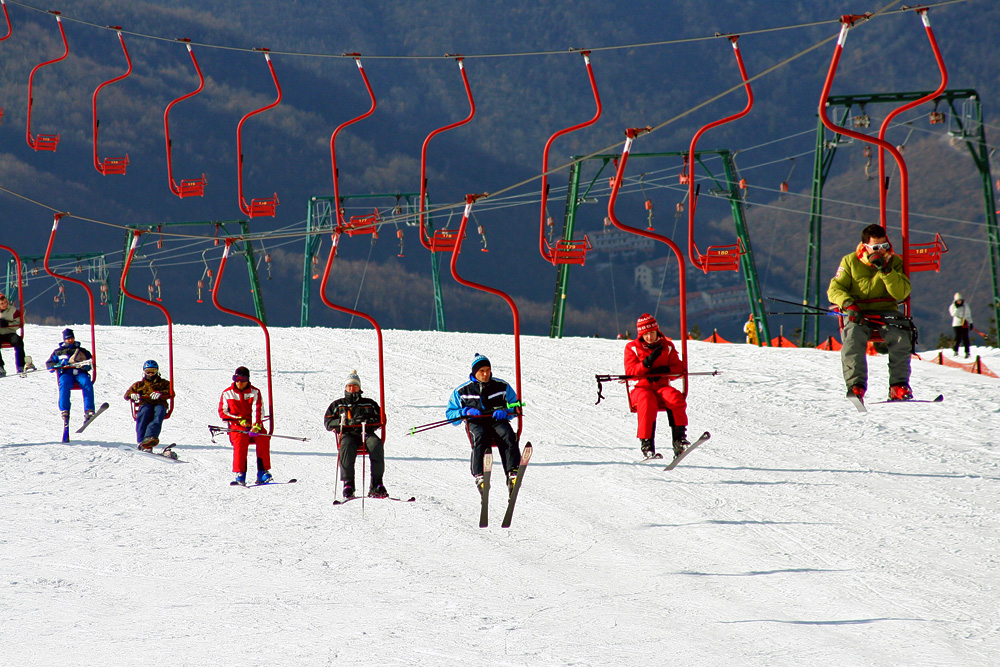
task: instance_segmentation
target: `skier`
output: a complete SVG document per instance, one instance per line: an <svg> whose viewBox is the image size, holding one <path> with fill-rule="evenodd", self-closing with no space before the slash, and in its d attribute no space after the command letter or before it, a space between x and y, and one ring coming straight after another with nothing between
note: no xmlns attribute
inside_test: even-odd
<svg viewBox="0 0 1000 667"><path fill-rule="evenodd" d="M218 409L219 416L228 423L230 429L229 436L233 449L233 463L232 470L236 475L236 482L241 485L246 485L247 459L250 443L254 443L256 451L257 483L264 484L271 481L269 444L270 436L265 433L262 421L262 396L260 391L250 383L250 371L244 366L239 366L234 372L232 385L224 390L220 397Z"/></svg>
<svg viewBox="0 0 1000 667"><path fill-rule="evenodd" d="M355 369L348 374L344 390L344 397L333 401L329 406L324 417L325 429L340 434L339 445L340 477L343 482L343 493L345 500L355 495L355 463L358 450L362 443L362 432L364 436L364 445L368 452L371 463L371 482L367 497L385 498L389 495L383 483L384 464L384 452L382 440L372 431L382 423L381 411L377 401L363 396L360 379Z"/></svg>
<svg viewBox="0 0 1000 667"><path fill-rule="evenodd" d="M745 324L743 329L746 336L746 340L747 344L757 345L758 343L756 324L754 320L753 313L751 313L748 320Z"/></svg>
<svg viewBox="0 0 1000 667"><path fill-rule="evenodd" d="M628 376L640 376L631 389L630 398L636 409L638 424L637 436L642 454L647 458L656 457L654 437L657 411L661 403L665 406L672 433L672 444L675 457L680 455L690 443L686 435L688 420L686 412L686 400L683 393L670 385L669 374L683 374L684 366L673 343L660 332L656 320L645 312L637 319L637 338L626 345L624 355L625 372Z"/></svg>
<svg viewBox="0 0 1000 667"><path fill-rule="evenodd" d="M89 373L93 365L85 362L93 359L91 352L82 347L75 339L75 335L72 329L68 328L62 332L63 343L53 351L46 363L46 368L57 373L59 390L59 408L64 424L68 426L71 406L71 389L75 386L79 386L83 393L85 421L95 414L95 404L93 383Z"/></svg>
<svg viewBox="0 0 1000 667"><path fill-rule="evenodd" d="M954 356L958 356L960 346L964 344L965 352L965 358L970 358L970 341L969 332L974 328L973 325L971 307L966 303L961 293L955 292L953 302L949 307L949 312L952 317L952 324L955 336Z"/></svg>
<svg viewBox="0 0 1000 667"><path fill-rule="evenodd" d="M867 344L874 330L879 329L888 348L889 366L889 401L913 399L909 384L910 372L910 355L913 350L912 325L899 326L905 319L897 309L897 303L909 298L911 290L910 280L903 272L903 260L894 254L885 229L873 223L862 230L861 241L855 251L843 257L835 275L830 281L827 294L829 301L839 307L844 317L842 335L843 346L841 352L843 373L849 397L853 395L863 400L867 386Z"/></svg>
<svg viewBox="0 0 1000 667"><path fill-rule="evenodd" d="M167 401L174 396L170 382L159 374L158 363L154 360L148 360L143 365L144 378L129 386L124 395L124 399L132 402L136 407L135 418L138 449L150 452L159 442L159 436L168 406Z"/></svg>
<svg viewBox="0 0 1000 667"><path fill-rule="evenodd" d="M25 360L23 340L18 332L22 325L22 316L20 311L9 301L5 294L0 293L0 344L8 344L14 348L15 365L18 373L22 373L28 370L34 370L34 366L29 360L26 365ZM6 375L2 355L0 355L0 378Z"/></svg>
<svg viewBox="0 0 1000 667"><path fill-rule="evenodd" d="M516 408L508 408L519 401L513 388L504 380L493 377L490 360L477 352L472 364L468 382L455 389L450 397L446 411L446 417L457 425L465 420L468 433L472 442L471 471L480 494L483 490L483 457L493 444L497 445L507 478L508 492L516 482L521 455L517 435L508 421L517 414Z"/></svg>

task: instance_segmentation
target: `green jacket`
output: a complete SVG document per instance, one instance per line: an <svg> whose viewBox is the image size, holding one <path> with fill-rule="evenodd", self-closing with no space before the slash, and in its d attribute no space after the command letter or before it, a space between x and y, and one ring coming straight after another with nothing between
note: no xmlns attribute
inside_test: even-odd
<svg viewBox="0 0 1000 667"><path fill-rule="evenodd" d="M903 260L895 254L890 255L886 270L879 270L871 265L863 251L863 246L859 245L858 250L843 257L835 275L830 281L827 293L829 301L842 309L851 304L855 304L863 311L875 311L896 310L898 304L910 296L911 286L909 278L903 274Z"/></svg>

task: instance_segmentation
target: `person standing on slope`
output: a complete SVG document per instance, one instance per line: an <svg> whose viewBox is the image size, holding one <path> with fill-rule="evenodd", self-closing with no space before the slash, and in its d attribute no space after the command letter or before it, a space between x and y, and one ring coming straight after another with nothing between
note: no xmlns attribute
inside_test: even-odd
<svg viewBox="0 0 1000 667"><path fill-rule="evenodd" d="M746 340L747 344L757 345L758 343L756 324L754 318L753 313L751 313L748 320L745 324L743 329L746 336Z"/></svg>
<svg viewBox="0 0 1000 667"><path fill-rule="evenodd" d="M59 409L65 426L68 426L71 407L71 391L74 386L79 386L83 393L85 421L95 415L95 403L93 383L89 373L93 365L87 362L93 359L91 352L82 347L75 339L75 335L72 329L67 328L62 333L63 343L53 351L46 363L46 367L51 372L57 373L59 392Z"/></svg>
<svg viewBox="0 0 1000 667"><path fill-rule="evenodd" d="M624 355L625 374L639 378L631 388L630 400L636 409L638 424L637 436L640 441L641 452L647 459L656 456L654 439L657 411L661 403L665 406L672 432L672 444L675 457L680 455L690 444L686 435L688 420L686 412L686 400L683 393L670 385L670 376L683 375L685 368L673 343L660 332L656 320L646 312L637 319L637 338L626 345Z"/></svg>
<svg viewBox="0 0 1000 667"><path fill-rule="evenodd" d="M958 356L960 345L964 345L965 353L965 358L970 358L970 338L969 333L973 328L973 324L971 308L965 301L961 293L956 292L954 296L954 301L949 307L949 312L953 319L952 324L955 337L954 356Z"/></svg>
<svg viewBox="0 0 1000 667"><path fill-rule="evenodd" d="M844 317L841 355L843 373L849 396L854 395L863 400L868 383L867 344L873 332L878 328L888 348L889 366L889 401L913 399L909 384L910 372L910 356L913 350L912 323L898 311L897 304L906 300L910 296L911 288L910 279L903 273L903 260L894 253L884 228L873 223L862 230L861 240L854 252L843 257L835 275L830 281L827 293L829 301L839 307Z"/></svg>
<svg viewBox="0 0 1000 667"><path fill-rule="evenodd" d="M361 383L357 371L353 370L348 374L343 397L332 402L325 413L324 420L325 429L340 434L338 446L340 477L343 482L343 493L345 500L355 496L355 465L358 449L363 443L368 452L371 463L371 482L367 497L386 498L389 494L383 484L384 464L384 450L382 441L373 431L382 424L381 410L377 402L362 395Z"/></svg>
<svg viewBox="0 0 1000 667"><path fill-rule="evenodd" d="M270 455L269 446L270 436L264 432L262 421L262 396L260 391L250 383L250 371L244 366L240 366L234 372L232 385L222 392L218 408L219 417L227 422L230 431L229 436L233 449L233 461L232 470L236 475L236 483L245 486L248 467L247 460L249 447L252 442L256 448L257 484L269 483L273 478L270 472Z"/></svg>
<svg viewBox="0 0 1000 667"><path fill-rule="evenodd" d="M143 378L129 386L124 395L124 399L132 402L135 406L135 421L138 450L151 451L159 442L159 437L168 406L168 400L174 396L170 382L159 374L158 363L152 359L143 364Z"/></svg>
<svg viewBox="0 0 1000 667"><path fill-rule="evenodd" d="M516 405L519 399L513 388L505 381L493 376L490 360L483 355L477 353L472 363L469 381L456 388L450 397L446 411L446 418L458 425L464 420L472 443L471 471L480 494L483 489L483 457L493 444L497 445L507 479L508 491L516 482L521 456L517 435L508 421L517 414L516 408L507 407Z"/></svg>

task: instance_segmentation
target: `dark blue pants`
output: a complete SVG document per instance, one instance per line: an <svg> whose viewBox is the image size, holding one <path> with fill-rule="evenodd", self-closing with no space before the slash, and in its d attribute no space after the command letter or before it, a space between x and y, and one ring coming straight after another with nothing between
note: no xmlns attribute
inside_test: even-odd
<svg viewBox="0 0 1000 667"><path fill-rule="evenodd" d="M474 476L483 474L483 456L495 443L498 448L505 473L509 473L512 469L519 466L520 454L516 433L507 420L495 420L490 417L478 419L468 419L467 428L472 441L471 470Z"/></svg>
<svg viewBox="0 0 1000 667"><path fill-rule="evenodd" d="M159 438L167 406L163 404L156 404L144 403L137 409L136 420L136 431L137 443L140 443L147 438Z"/></svg>
<svg viewBox="0 0 1000 667"><path fill-rule="evenodd" d="M81 387L83 394L84 410L94 410L95 406L94 391L92 381L88 373L84 371L79 371L76 375L71 372L61 373L58 378L59 390L59 409L62 411L68 411L71 407L71 390L75 385Z"/></svg>

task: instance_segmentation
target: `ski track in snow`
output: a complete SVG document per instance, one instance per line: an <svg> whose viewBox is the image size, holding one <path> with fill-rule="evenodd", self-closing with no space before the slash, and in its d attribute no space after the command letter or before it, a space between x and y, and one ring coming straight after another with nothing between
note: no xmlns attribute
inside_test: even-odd
<svg viewBox="0 0 1000 667"><path fill-rule="evenodd" d="M490 528L477 528L478 498L469 471L469 447L462 429L448 426L409 437L409 427L441 419L450 391L467 377L474 352L489 355L496 375L514 383L513 337L481 334L385 331L387 487L395 497L417 496L415 504L367 499L336 508L336 447L321 418L351 369L358 369L367 396L379 399L375 336L369 329L271 328L275 433L308 437L310 441L272 440L272 470L279 481L297 477L299 484L261 489L231 489L231 450L224 434L211 443L206 425L218 424L217 401L237 365L249 366L254 384L267 391L262 335L259 328L176 326L174 372L179 398L160 439L177 443L180 466L117 450L135 440L125 392L149 357L167 371L166 327L99 327L97 398L113 407L68 446L61 443L54 379L43 373L0 381L0 468L5 520L0 540L0 631L6 665L612 665L997 665L1000 653L998 525L1000 514L1000 381L914 360L912 384L918 399L945 394L944 404L873 405L861 415L845 400L838 353L688 342L692 371L719 369L720 376L690 378L689 435L711 430L712 439L670 473L662 471L668 460L642 463L622 384L607 383L598 406L594 373L621 372L623 341L522 337L523 439L536 447L511 529L501 529L503 485L495 485ZM41 360L62 327L29 328L28 353ZM887 390L885 357L870 359L869 400L881 400ZM978 348L987 367L1000 371L1000 351ZM669 452L669 426L660 415L658 449ZM74 391L73 430L82 419L82 397Z"/></svg>

